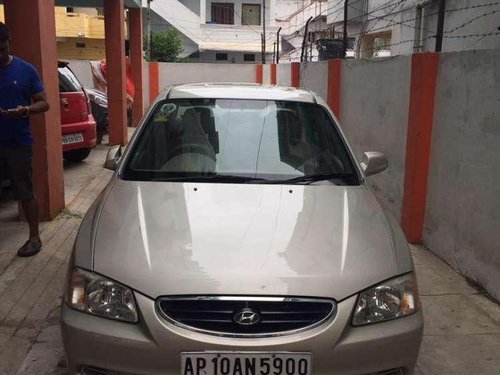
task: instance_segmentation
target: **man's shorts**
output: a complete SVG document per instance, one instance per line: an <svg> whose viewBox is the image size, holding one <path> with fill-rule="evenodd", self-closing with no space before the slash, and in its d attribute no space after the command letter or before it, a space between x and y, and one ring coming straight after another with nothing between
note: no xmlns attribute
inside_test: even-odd
<svg viewBox="0 0 500 375"><path fill-rule="evenodd" d="M13 191L14 199L21 201L30 200L34 198L32 178L32 161L33 151L32 146L0 146L0 168L3 168L5 171L4 175L10 180L12 189Z"/></svg>

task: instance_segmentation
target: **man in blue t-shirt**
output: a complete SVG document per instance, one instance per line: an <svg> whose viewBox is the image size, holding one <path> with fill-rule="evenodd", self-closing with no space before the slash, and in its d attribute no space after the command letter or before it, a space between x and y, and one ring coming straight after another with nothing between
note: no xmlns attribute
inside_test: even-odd
<svg viewBox="0 0 500 375"><path fill-rule="evenodd" d="M6 168L7 175L10 179L15 199L21 202L24 211L29 224L30 232L28 241L18 250L17 255L23 257L35 255L41 250L42 244L40 239L38 226L39 214L38 203L33 191L32 176L32 152L33 139L29 117L33 114L46 112L49 108L44 87L35 68L30 64L10 54L10 34L8 28L0 21L0 165Z"/></svg>

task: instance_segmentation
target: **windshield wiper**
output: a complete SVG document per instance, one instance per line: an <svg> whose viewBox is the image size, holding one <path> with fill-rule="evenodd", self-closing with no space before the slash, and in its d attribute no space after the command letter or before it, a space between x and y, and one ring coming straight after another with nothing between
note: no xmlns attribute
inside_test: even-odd
<svg viewBox="0 0 500 375"><path fill-rule="evenodd" d="M168 181L191 182L210 182L215 183L219 182L223 183L225 182L240 183L246 183L256 181L267 181L266 179L253 177L233 175L219 174L211 174L207 175L181 176L175 176L167 177L169 176L153 178L153 181Z"/></svg>
<svg viewBox="0 0 500 375"><path fill-rule="evenodd" d="M343 180L354 177L352 173L333 173L331 174L318 174L301 176L294 178L279 181L278 182L291 184L295 183L299 183L308 184L318 181L330 180L335 179L341 179Z"/></svg>

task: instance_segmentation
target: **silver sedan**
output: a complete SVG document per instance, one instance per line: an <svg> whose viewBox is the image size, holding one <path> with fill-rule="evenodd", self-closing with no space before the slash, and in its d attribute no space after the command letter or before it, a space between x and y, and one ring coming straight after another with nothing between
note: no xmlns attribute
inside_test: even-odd
<svg viewBox="0 0 500 375"><path fill-rule="evenodd" d="M220 84L195 84L172 87L164 91L151 107L125 151L118 146L109 151L105 167L116 170L111 182L84 217L75 244L62 306L62 334L71 374L146 375L251 375L412 374L420 346L423 323L413 264L405 238L397 222L383 210L364 181L366 176L383 171L388 163L382 154L368 151L358 164L334 116L320 97L306 90L252 85Z"/></svg>

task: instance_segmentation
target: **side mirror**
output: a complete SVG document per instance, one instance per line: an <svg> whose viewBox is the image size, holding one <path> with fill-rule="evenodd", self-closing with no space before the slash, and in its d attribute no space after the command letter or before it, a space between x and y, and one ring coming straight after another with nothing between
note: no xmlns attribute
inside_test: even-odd
<svg viewBox="0 0 500 375"><path fill-rule="evenodd" d="M376 174L384 170L388 167L388 161L386 157L381 152L365 152L362 159L361 164L362 169L365 175L368 176Z"/></svg>
<svg viewBox="0 0 500 375"><path fill-rule="evenodd" d="M122 146L118 145L113 147L108 151L106 158L104 166L104 168L112 170L115 170L118 164L118 161L121 156L122 152Z"/></svg>

